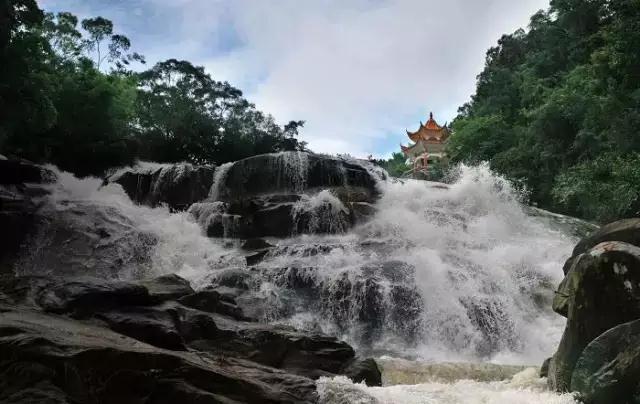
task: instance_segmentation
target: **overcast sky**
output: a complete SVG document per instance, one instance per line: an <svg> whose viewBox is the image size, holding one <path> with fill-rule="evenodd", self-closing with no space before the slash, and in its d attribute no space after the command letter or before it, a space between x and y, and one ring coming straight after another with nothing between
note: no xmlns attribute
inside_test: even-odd
<svg viewBox="0 0 640 404"><path fill-rule="evenodd" d="M399 143L407 144L405 129L415 130L431 110L441 124L455 117L457 109L474 92L476 76L483 68L485 51L502 35L527 26L530 15L549 6L546 0L40 0L40 5L47 11L70 11L82 18L100 15L114 21L116 31L127 35L132 41L134 50L144 54L150 63L169 58L185 59L205 67L216 80L225 80L243 90L248 99L283 123L292 119L307 121L301 136L315 152L348 153L358 157L385 156L399 149Z"/></svg>

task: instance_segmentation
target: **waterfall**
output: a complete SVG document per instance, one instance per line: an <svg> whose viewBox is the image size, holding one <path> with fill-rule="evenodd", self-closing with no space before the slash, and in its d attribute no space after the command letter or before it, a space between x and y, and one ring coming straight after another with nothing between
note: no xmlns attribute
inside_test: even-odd
<svg viewBox="0 0 640 404"><path fill-rule="evenodd" d="M385 173L375 170L381 196L376 204L377 213L368 221L350 230L343 223L344 204L327 190L302 196L293 209L294 219L310 214L304 225L312 227L332 226L340 234L326 235L301 234L283 239L268 239L274 246L259 264L249 269L244 254L235 243L206 237L202 230L213 220L220 220L231 235L238 219L226 213L226 202L217 202L235 163L228 163L216 168L208 200L192 205L189 212L170 212L166 206L152 208L132 203L117 183L104 186L95 178L79 179L57 170L59 182L52 185L44 215L91 206L124 226L115 226L105 235L91 236L101 247L130 239L133 230L153 236L144 246L145 255L136 258L137 251L123 253L125 270L108 276L127 278L175 273L188 279L195 288L207 287L229 268L245 272L248 287L238 299L244 309L266 321L337 335L353 345L362 355L387 356L428 362L457 361L527 365L538 364L553 352L563 329L563 319L550 311L553 288L562 279L562 265L576 241L576 235L567 228L568 218L534 212L522 206L518 192L504 179L493 174L485 164L475 167L461 166L458 179L449 185L410 180L402 181L385 180ZM351 391L356 402L421 402L419 396L441 397L432 402L490 402L492 395L501 395L522 403L571 403L571 399L544 391L530 371L526 371L507 381L459 381L422 383L415 387L367 388L340 378L320 380L318 387L325 403L332 403ZM307 154L286 152L270 160L278 167L279 176L294 184L292 192L304 190L309 180ZM34 240L33 252L57 248L44 240ZM30 268L47 263L35 257ZM93 261L85 257L83 263L89 269ZM94 231L89 224L82 231Z"/></svg>
<svg viewBox="0 0 640 404"><path fill-rule="evenodd" d="M221 195L221 187L223 187L226 179L226 176L229 170L234 163L235 162L230 162L222 164L215 169L214 174L212 185L210 189L209 195L208 199L212 201L217 201Z"/></svg>

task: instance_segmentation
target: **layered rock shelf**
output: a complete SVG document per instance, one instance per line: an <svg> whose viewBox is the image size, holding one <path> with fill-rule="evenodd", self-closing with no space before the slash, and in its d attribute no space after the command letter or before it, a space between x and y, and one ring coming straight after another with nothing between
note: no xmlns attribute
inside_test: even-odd
<svg viewBox="0 0 640 404"><path fill-rule="evenodd" d="M0 219L3 240L0 256L0 402L23 403L45 402L56 403L313 403L317 401L315 379L324 376L345 375L357 382L380 386L381 375L375 361L358 357L352 347L339 339L316 332L297 330L291 326L265 324L238 304L232 291L242 285L242 276L219 279L209 285L194 285L177 275L149 276L145 270L152 260L151 253L158 240L150 233L140 229L116 210L86 201L58 201L56 210L46 203L55 176L49 171L29 163L1 160ZM214 178L213 168L182 164L141 170L125 169L105 180L120 184L133 201L151 206L165 204L173 211L186 210L209 197ZM273 245L258 239L249 239L244 243L248 264L255 264ZM228 198L238 190L229 191L226 198L245 205L262 196L249 180L241 198ZM347 181L367 182L366 170L346 175ZM264 206L246 215L255 224ZM367 183L366 195L370 202L374 192L372 183ZM43 244L51 247L31 252L30 246ZM261 230L250 234L261 235L266 232ZM305 191L296 189L302 199ZM238 176L238 168L229 175Z"/></svg>

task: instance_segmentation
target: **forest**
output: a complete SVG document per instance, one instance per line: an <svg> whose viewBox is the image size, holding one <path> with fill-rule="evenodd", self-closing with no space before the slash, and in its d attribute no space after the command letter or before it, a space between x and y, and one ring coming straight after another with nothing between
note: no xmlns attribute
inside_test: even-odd
<svg viewBox="0 0 640 404"><path fill-rule="evenodd" d="M148 68L143 55L133 51L134 46L126 36L119 34L112 21L99 17L80 20L71 13L46 13L39 8L35 0L9 0L0 2L0 154L55 164L60 168L81 176L102 174L111 167L131 164L136 158L164 162L223 163L262 153L290 150L303 150L306 144L297 140L298 129L303 125L303 121L292 121L284 125L277 124L273 117L260 111L243 97L242 92L228 83L215 80L200 67L184 60L168 59Z"/></svg>
<svg viewBox="0 0 640 404"><path fill-rule="evenodd" d="M494 170L513 180L527 191L530 202L546 209L601 222L637 215L640 208L640 53L640 2L636 0L551 0L550 9L533 14L527 31L521 29L509 35L505 35L487 52L485 68L478 76L476 91L469 102L461 107L453 125L454 135L450 140L448 151L453 161L472 163L488 160Z"/></svg>

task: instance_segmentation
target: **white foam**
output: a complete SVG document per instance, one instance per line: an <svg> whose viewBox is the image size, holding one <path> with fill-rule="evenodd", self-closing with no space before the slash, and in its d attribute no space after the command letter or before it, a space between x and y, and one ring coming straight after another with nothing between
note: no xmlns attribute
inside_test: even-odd
<svg viewBox="0 0 640 404"><path fill-rule="evenodd" d="M112 183L102 187L102 180L91 177L79 179L69 173L60 171L53 167L48 167L55 171L59 182L51 186L50 201L56 209L67 209L80 201L113 208L136 224L141 231L153 234L159 239L153 250L151 268L154 275L175 273L188 279L196 286L203 286L203 280L211 276L212 272L231 265L244 266L244 258L234 255L219 242L204 236L200 227L187 212L172 213L164 206L153 208L135 204L129 199L120 185ZM129 274L121 274L125 277Z"/></svg>
<svg viewBox="0 0 640 404"><path fill-rule="evenodd" d="M450 383L426 383L414 385L399 385L383 387L368 387L363 384L354 384L347 378L343 376L332 378L320 378L317 382L318 393L322 404L433 404L578 404L577 400L570 394L559 395L548 391L546 387L546 380L538 378L536 369L531 368L518 373L511 379L506 381L486 382L479 382L471 380L461 380Z"/></svg>

